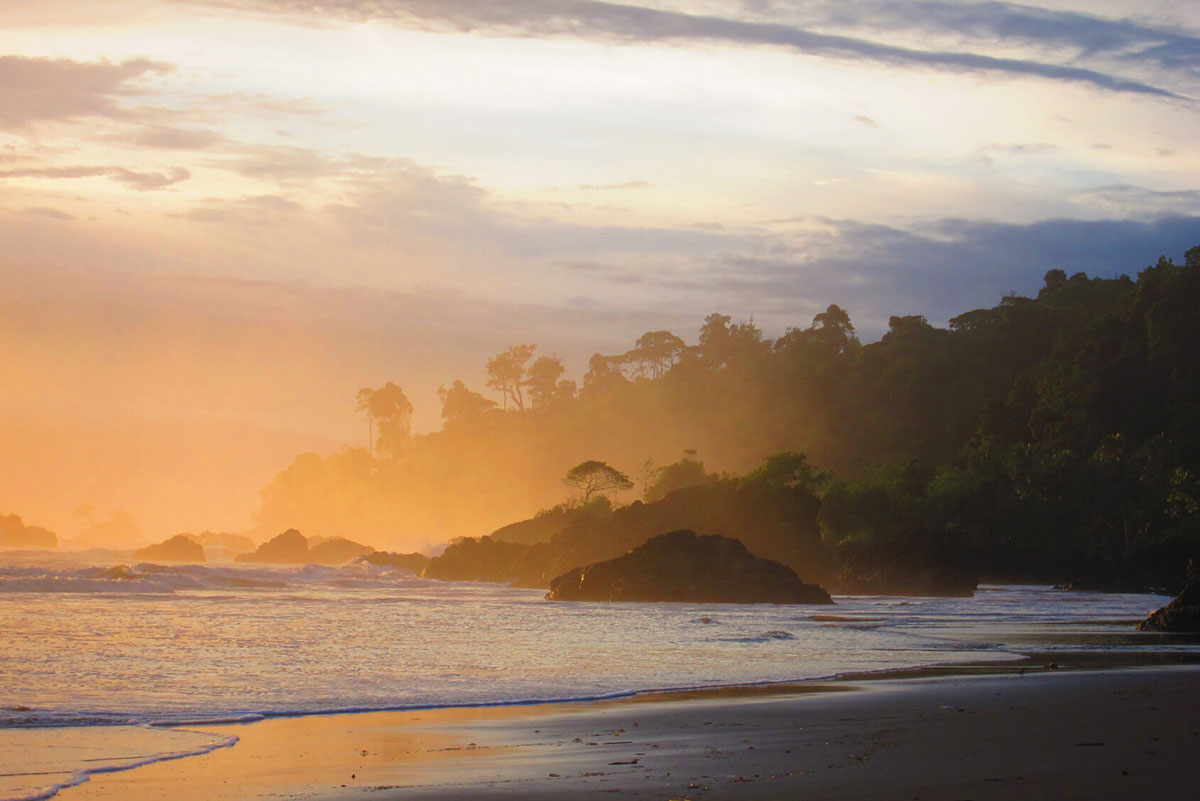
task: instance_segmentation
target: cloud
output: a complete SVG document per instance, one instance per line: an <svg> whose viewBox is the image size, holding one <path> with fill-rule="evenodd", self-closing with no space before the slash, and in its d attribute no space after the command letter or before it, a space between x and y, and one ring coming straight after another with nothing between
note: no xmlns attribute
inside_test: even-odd
<svg viewBox="0 0 1200 801"><path fill-rule="evenodd" d="M614 265L589 261L565 261L558 264L564 269L579 274L583 274L619 284L639 284L644 282L645 278L632 270Z"/></svg>
<svg viewBox="0 0 1200 801"><path fill-rule="evenodd" d="M1156 190L1129 184L1112 184L1078 193L1072 197L1076 201L1100 206L1114 212L1137 218L1157 217L1167 214L1200 214L1200 190L1195 189L1181 190Z"/></svg>
<svg viewBox="0 0 1200 801"><path fill-rule="evenodd" d="M1003 2L948 2L933 0L840 0L832 3L820 3L800 12L811 24L830 24L881 31L912 30L984 41L996 41L1058 49L1073 49L1081 56L1110 55L1121 61L1142 63L1168 69L1195 72L1200 70L1200 37L1184 28L1154 25L1135 18L1110 19L1090 14Z"/></svg>
<svg viewBox="0 0 1200 801"><path fill-rule="evenodd" d="M189 0L193 4L265 14L285 15L310 20L315 17L358 21L381 20L422 30L524 37L573 37L613 43L638 43L653 42L783 48L804 55L895 67L915 67L957 72L974 72L1082 83L1100 89L1177 99L1181 96L1166 88L1067 63L1054 63L969 52L918 49L852 36L829 34L788 23L683 12L630 4L584 0L549 3L544 0L332 0Z"/></svg>
<svg viewBox="0 0 1200 801"><path fill-rule="evenodd" d="M981 147L976 150L971 160L976 163L987 164L993 164L993 155L1018 156L1030 156L1041 155L1058 151L1058 146L1048 143L1031 143L1005 144L993 143Z"/></svg>
<svg viewBox="0 0 1200 801"><path fill-rule="evenodd" d="M727 304L768 319L780 319L802 301L844 304L866 336L880 335L890 315L921 314L938 323L969 309L993 305L1009 292L1036 294L1045 272L1053 268L1104 276L1134 273L1165 254L1179 260L1187 249L1200 243L1200 216L1170 216L1142 222L1127 220L1047 220L1025 225L976 220L938 219L907 229L855 220L811 220L781 249L773 242L775 253L765 249L725 255L712 260L705 271L690 278L694 285L725 297Z"/></svg>
<svg viewBox="0 0 1200 801"><path fill-rule="evenodd" d="M117 63L105 61L84 62L67 59L28 58L17 56L0 56L0 129L21 129L35 123L49 121L66 121L89 117L129 119L134 113L120 105L120 100L137 95L136 81L150 75L170 71L171 65L145 59L136 59Z"/></svg>
<svg viewBox="0 0 1200 801"><path fill-rule="evenodd" d="M231 224L256 228L294 220L304 210L302 205L279 195L261 195L232 199L208 199L203 203L183 213L168 215L176 218L205 223Z"/></svg>
<svg viewBox="0 0 1200 801"><path fill-rule="evenodd" d="M414 168L413 162L354 154L339 156L327 154L308 148L295 146L245 145L230 150L229 155L211 159L207 165L233 172L243 177L280 182L307 182L326 178L357 179L368 177L390 167L402 166Z"/></svg>
<svg viewBox="0 0 1200 801"><path fill-rule="evenodd" d="M43 217L56 220L65 221L71 221L76 219L76 217L64 211L50 207L40 206L22 208L20 213L29 216Z"/></svg>
<svg viewBox="0 0 1200 801"><path fill-rule="evenodd" d="M67 167L46 167L0 170L0 179L10 178L59 179L76 179L94 177L105 177L122 184L136 191L149 191L160 190L188 179L191 175L190 171L181 167L170 167L164 172L141 172L118 166L69 166Z"/></svg>
<svg viewBox="0 0 1200 801"><path fill-rule="evenodd" d="M643 180L631 180L623 182L603 184L578 184L577 189L588 191L609 191L643 189L654 186L651 182Z"/></svg>
<svg viewBox="0 0 1200 801"><path fill-rule="evenodd" d="M133 132L128 141L138 146L155 149L174 150L201 150L227 141L223 135L206 129L192 128L182 128L160 125L145 125Z"/></svg>

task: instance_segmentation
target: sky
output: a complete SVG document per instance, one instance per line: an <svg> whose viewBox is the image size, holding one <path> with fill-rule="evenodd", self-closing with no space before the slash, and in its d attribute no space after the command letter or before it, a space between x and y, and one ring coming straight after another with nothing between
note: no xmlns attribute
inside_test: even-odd
<svg viewBox="0 0 1200 801"><path fill-rule="evenodd" d="M630 3L556 0L0 0L0 377L0 510L70 532L76 506L131 510L150 534L248 525L263 485L300 450L326 452L366 438L352 401L357 388L395 380L413 400L418 431L439 427L436 387L458 378L481 390L486 357L520 341L562 358L578 380L592 352L624 352L642 332L666 328L692 341L706 313L753 319L773 337L836 302L848 310L865 341L879 337L892 314L923 314L935 324L1013 293L1035 294L1047 269L1127 274L1200 243L1200 1L1058 0L1028 4L939 0L656 0Z"/></svg>

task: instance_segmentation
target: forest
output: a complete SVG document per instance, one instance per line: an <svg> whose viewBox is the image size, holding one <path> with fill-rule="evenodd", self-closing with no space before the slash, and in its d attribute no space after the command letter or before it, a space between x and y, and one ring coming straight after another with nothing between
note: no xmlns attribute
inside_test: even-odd
<svg viewBox="0 0 1200 801"><path fill-rule="evenodd" d="M455 380L441 390L443 428L427 435L410 433L411 402L395 383L359 391L356 401L368 429L368 447L347 447L329 457L302 454L264 490L258 530L270 534L288 528L407 548L482 535L518 519L540 532L526 541L604 537L608 552L651 517L670 527L701 509L728 528L738 528L736 508L782 517L754 552L790 562L804 578L824 578L845 587L929 569L1003 581L1046 581L1112 588L1178 588L1187 559L1200 550L1200 245L1179 265L1164 257L1132 277L1098 278L1051 269L1036 297L1007 296L992 308L965 311L940 329L919 316L892 317L881 340L863 345L848 314L836 305L771 340L753 323L711 313L693 346L669 331L648 331L626 353L593 355L580 385L566 379L563 362L530 344L517 344L487 360L487 397ZM627 484L586 500L563 486L564 473L591 459L628 476ZM710 525L692 524L699 532L739 535Z"/></svg>

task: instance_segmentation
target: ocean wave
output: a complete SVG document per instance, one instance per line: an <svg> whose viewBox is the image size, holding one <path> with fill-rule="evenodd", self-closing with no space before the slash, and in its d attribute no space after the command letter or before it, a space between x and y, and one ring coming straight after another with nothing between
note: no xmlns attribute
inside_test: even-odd
<svg viewBox="0 0 1200 801"><path fill-rule="evenodd" d="M387 587L424 582L408 571L360 562L338 567L307 565L295 567L208 565L163 565L152 563L89 567L0 566L0 593L170 594L193 591L224 590L277 590L293 588L337 588L342 589Z"/></svg>

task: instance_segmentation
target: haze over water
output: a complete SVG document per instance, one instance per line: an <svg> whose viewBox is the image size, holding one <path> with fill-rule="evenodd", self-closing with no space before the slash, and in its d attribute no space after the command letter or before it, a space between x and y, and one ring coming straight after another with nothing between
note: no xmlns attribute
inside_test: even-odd
<svg viewBox="0 0 1200 801"><path fill-rule="evenodd" d="M1084 623L1090 635L1121 631L1166 599L1157 596L1066 594L1041 588L984 588L972 599L839 598L836 607L663 604L571 604L542 602L544 592L495 585L421 580L401 571L360 564L342 568L139 567L140 580L103 578L104 568L0 567L0 616L23 635L0 655L0 673L6 677L1 725L75 725L205 719L350 709L494 703L591 697L641 690L805 679L926 664L1004 658L1004 632L1035 630L1052 636Z"/></svg>

